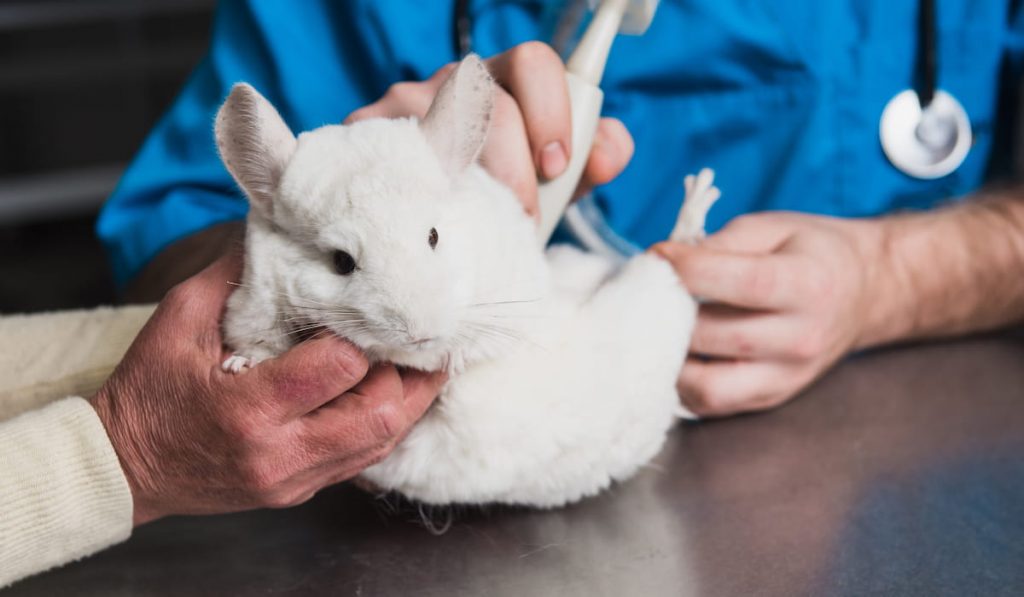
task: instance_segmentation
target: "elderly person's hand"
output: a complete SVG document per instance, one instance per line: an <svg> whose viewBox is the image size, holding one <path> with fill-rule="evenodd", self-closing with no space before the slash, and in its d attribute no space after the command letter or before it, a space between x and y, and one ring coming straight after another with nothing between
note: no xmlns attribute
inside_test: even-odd
<svg viewBox="0 0 1024 597"><path fill-rule="evenodd" d="M107 431L132 490L135 525L168 515L216 513L263 507L285 507L306 501L320 488L350 478L385 456L425 411L439 391L443 375L404 371L388 365L370 368L361 353L347 342L332 336L308 341L240 376L222 372L220 365L226 356L218 324L233 281L239 279L239 259L226 256L170 292L135 341L114 374L91 401Z"/></svg>
<svg viewBox="0 0 1024 597"><path fill-rule="evenodd" d="M540 42L526 42L485 61L501 88L495 103L495 113L481 159L488 171L515 191L529 213L537 215L537 177L550 180L563 172L573 151L590 152L579 192L612 180L625 168L633 154L633 140L622 122L613 118L601 118L592 148L572 148L570 106L563 62L552 48ZM445 77L456 64L452 63L440 69L425 82L403 82L392 85L381 99L348 115L346 123L376 117L424 116Z"/></svg>
<svg viewBox="0 0 1024 597"><path fill-rule="evenodd" d="M868 291L875 282L874 270L879 262L878 232L873 222L838 219L790 213L765 213L740 217L698 246L670 243L657 244L653 250L670 261L689 291L707 302L701 305L688 359L677 383L682 402L699 416L719 416L774 407L793 397L850 350L863 346L866 331L876 324L877 304L885 295Z"/></svg>

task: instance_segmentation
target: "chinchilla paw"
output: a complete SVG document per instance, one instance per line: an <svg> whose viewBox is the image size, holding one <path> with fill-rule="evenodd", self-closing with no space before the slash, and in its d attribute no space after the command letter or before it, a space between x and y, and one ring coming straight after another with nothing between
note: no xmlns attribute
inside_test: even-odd
<svg viewBox="0 0 1024 597"><path fill-rule="evenodd" d="M229 372L235 374L242 373L245 369L250 368L256 365L256 361L245 356L234 354L228 358L223 362L221 367L224 372Z"/></svg>

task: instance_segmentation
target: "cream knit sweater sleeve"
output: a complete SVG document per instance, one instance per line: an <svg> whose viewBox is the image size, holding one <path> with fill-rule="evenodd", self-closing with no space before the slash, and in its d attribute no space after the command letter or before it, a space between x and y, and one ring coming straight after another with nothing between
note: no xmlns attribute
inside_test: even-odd
<svg viewBox="0 0 1024 597"><path fill-rule="evenodd" d="M127 482L102 424L90 404L81 398L70 397L0 424L0 580L0 587L24 577L82 557L128 538L132 528L132 498Z"/></svg>
<svg viewBox="0 0 1024 597"><path fill-rule="evenodd" d="M126 539L131 532L133 508L130 490L104 428L92 407L83 398L59 398L70 395L91 396L115 367L155 307L151 305L0 317L0 588L25 576L74 560Z"/></svg>

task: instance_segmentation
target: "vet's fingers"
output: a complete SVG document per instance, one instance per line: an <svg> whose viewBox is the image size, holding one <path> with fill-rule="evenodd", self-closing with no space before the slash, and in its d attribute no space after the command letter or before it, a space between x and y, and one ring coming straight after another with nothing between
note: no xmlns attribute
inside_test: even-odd
<svg viewBox="0 0 1024 597"><path fill-rule="evenodd" d="M762 255L742 254L722 251L702 245L695 246L673 242L664 242L652 247L652 251L669 261L690 293L707 301L723 303L742 308L760 310L779 310L798 305L800 300L799 290L803 285L799 279L802 269L801 264L794 257L774 254Z"/></svg>
<svg viewBox="0 0 1024 597"><path fill-rule="evenodd" d="M765 212L739 216L731 220L719 231L708 236L703 242L705 246L716 249L739 253L764 254L774 252L794 234L794 226L786 214L778 212Z"/></svg>
<svg viewBox="0 0 1024 597"><path fill-rule="evenodd" d="M278 357L263 362L238 378L249 385L253 395L263 401L265 410L277 414L281 420L292 420L311 412L357 386L366 376L369 365L364 355L354 345L330 333L326 336L300 343Z"/></svg>
<svg viewBox="0 0 1024 597"><path fill-rule="evenodd" d="M600 120L592 148L579 185L576 192L577 197L581 196L596 187L609 182L618 176L627 166L633 155L635 147L632 137L622 122L617 119L607 117Z"/></svg>
<svg viewBox="0 0 1024 597"><path fill-rule="evenodd" d="M708 361L697 358L688 358L678 379L677 388L682 404L699 417L716 417L769 409L780 404L792 396L787 392L784 377L787 371L781 365L768 361L746 361L716 360Z"/></svg>
<svg viewBox="0 0 1024 597"><path fill-rule="evenodd" d="M382 97L375 102L354 111L345 118L342 124L349 124L362 120L373 118L395 118L411 116L421 118L425 116L445 77L454 68L455 63L438 70L429 80L420 82L399 82L391 85Z"/></svg>
<svg viewBox="0 0 1024 597"><path fill-rule="evenodd" d="M807 353L811 350L818 350L817 342L794 315L751 311L720 304L701 304L696 327L690 343L690 352L706 356L733 359L774 358L788 359L793 358L810 358L818 355Z"/></svg>
<svg viewBox="0 0 1024 597"><path fill-rule="evenodd" d="M494 114L481 157L481 162L490 174L512 189L524 206L525 211L534 217L538 217L537 176L531 156L525 125L518 104L506 91L499 89L496 94Z"/></svg>
<svg viewBox="0 0 1024 597"><path fill-rule="evenodd" d="M547 44L534 41L521 44L487 61L493 76L514 98L521 111L536 173L546 179L554 178L563 172L574 149L571 145L572 133L569 98L564 65L557 53Z"/></svg>

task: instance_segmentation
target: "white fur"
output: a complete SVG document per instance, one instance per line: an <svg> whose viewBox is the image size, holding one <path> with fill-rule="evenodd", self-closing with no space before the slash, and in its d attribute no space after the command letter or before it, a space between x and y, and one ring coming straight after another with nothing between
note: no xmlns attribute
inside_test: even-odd
<svg viewBox="0 0 1024 597"><path fill-rule="evenodd" d="M559 506L599 492L613 481L626 479L658 452L679 408L674 383L683 361L696 310L667 263L648 254L632 260L621 272L601 283L596 293L553 293L546 302L544 319L535 322L521 345L500 359L475 365L449 383L439 401L388 458L363 472L363 477L377 487L394 490L430 504L499 502L545 507ZM601 258L563 247L557 262L564 267L587 266Z"/></svg>
<svg viewBox="0 0 1024 597"><path fill-rule="evenodd" d="M524 214L514 194L473 163L485 138L494 85L477 57L471 55L454 71L422 124L413 119L363 121L347 126L328 126L300 135L283 162L278 147L267 158L265 142L218 143L226 163L284 163L278 186L271 192L270 209L249 210L244 284L231 296L224 325L226 341L237 351L223 366L233 372L285 351L305 329L321 327L351 339L372 359L429 370L447 367L452 375L437 402L390 456L361 475L374 486L432 504L501 502L554 507L598 492L614 480L625 479L657 453L680 408L674 386L695 320L696 306L666 262L646 254L633 259L620 269L602 258L564 247L538 252L532 220ZM278 114L250 87L235 87L247 102L228 100L217 119L241 130L281 132L284 123L267 122ZM345 277L334 272L330 254L339 248L353 255L359 269ZM259 187L255 194L236 167L232 172L253 203L262 200ZM427 244L431 227L439 233L436 249Z"/></svg>

